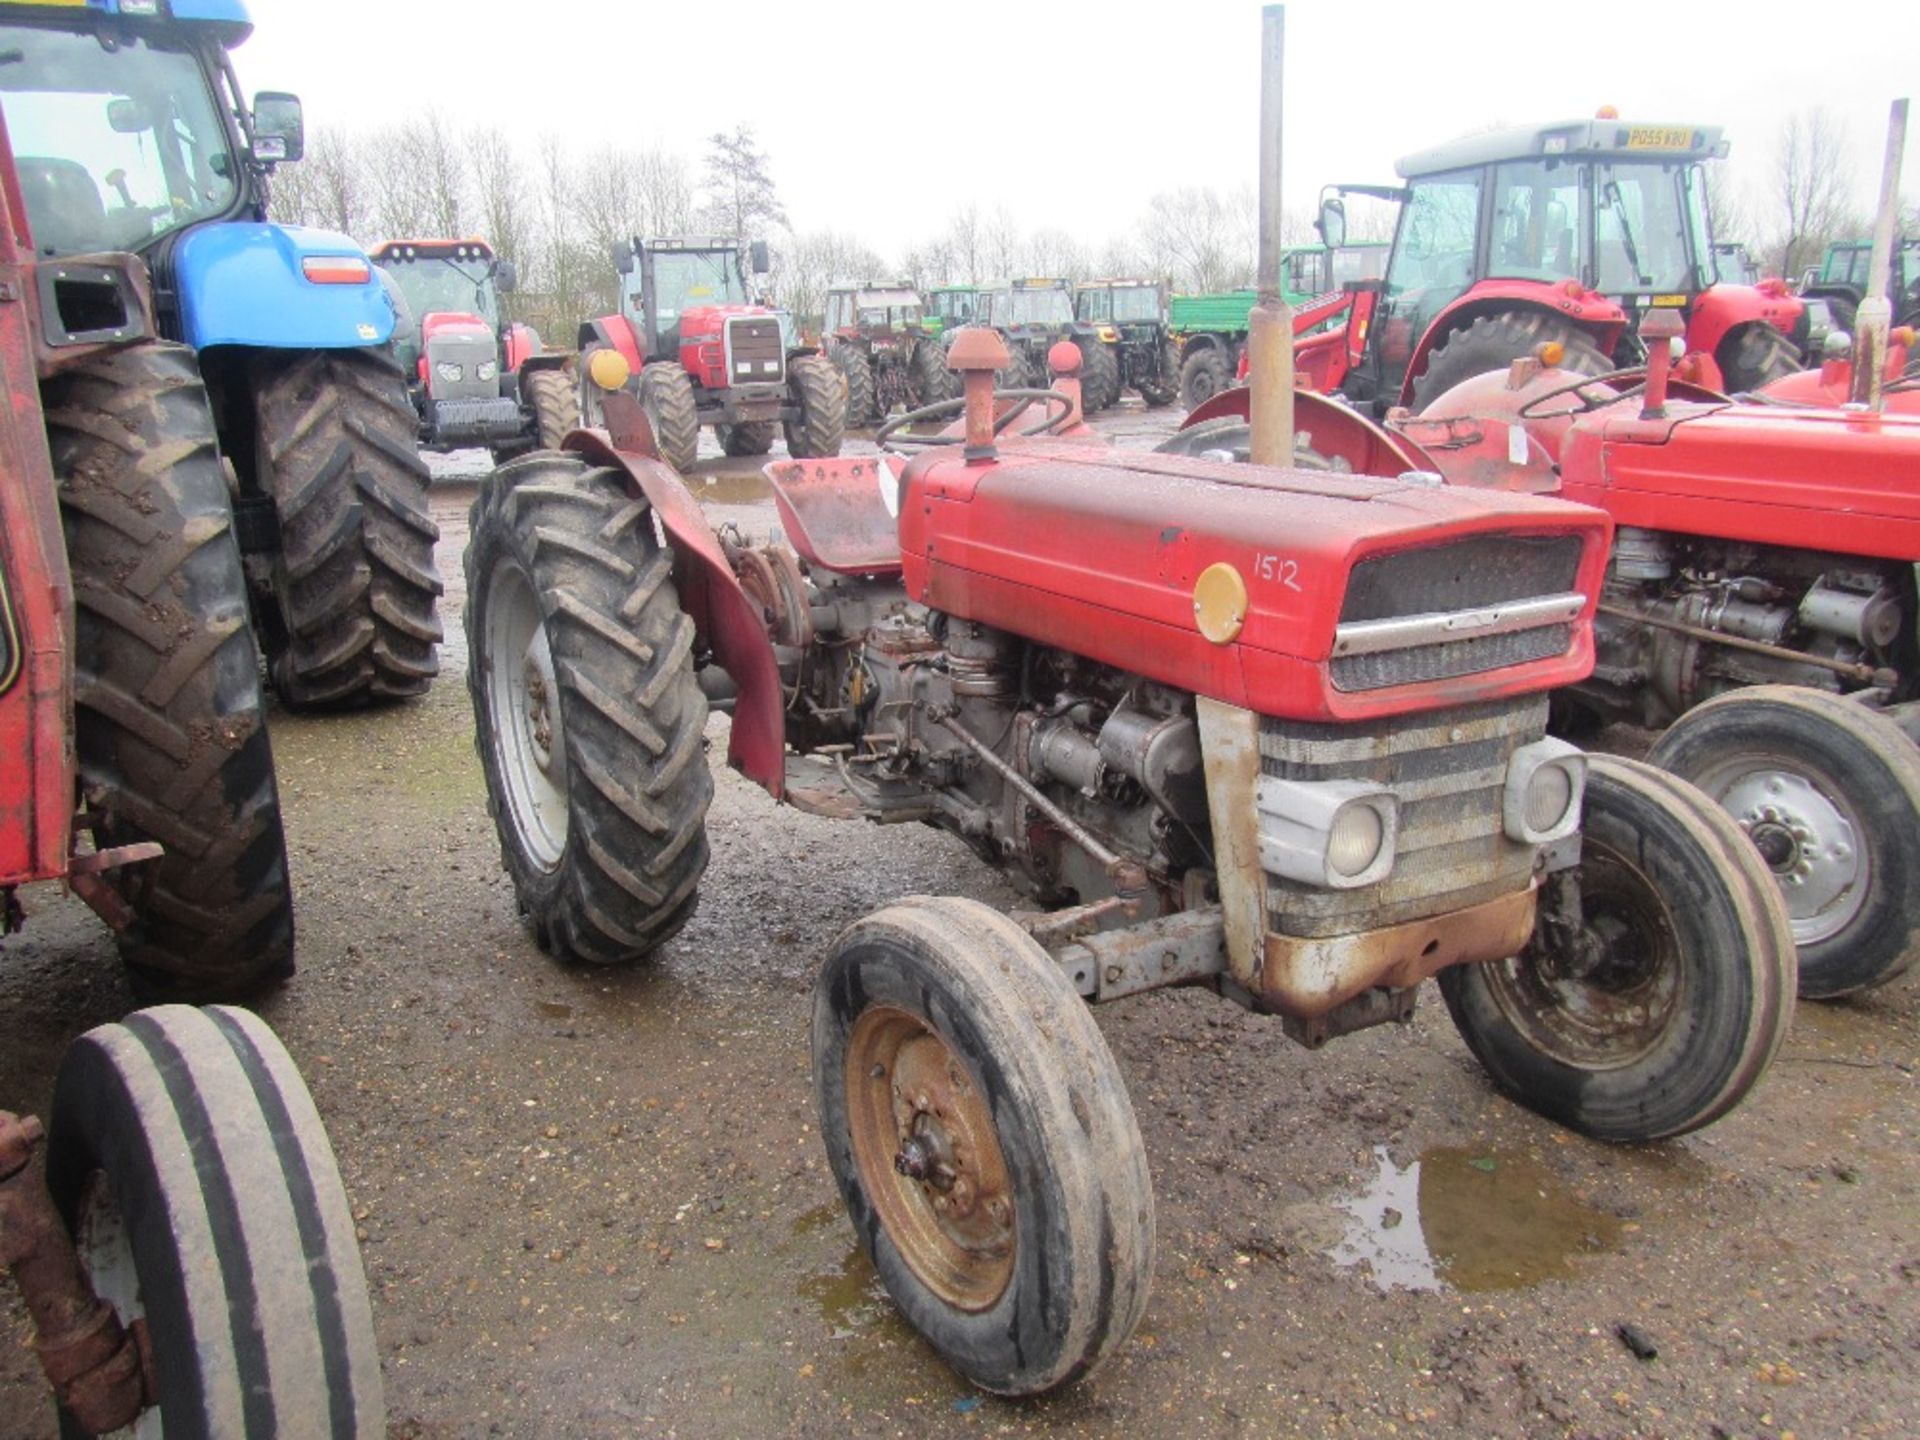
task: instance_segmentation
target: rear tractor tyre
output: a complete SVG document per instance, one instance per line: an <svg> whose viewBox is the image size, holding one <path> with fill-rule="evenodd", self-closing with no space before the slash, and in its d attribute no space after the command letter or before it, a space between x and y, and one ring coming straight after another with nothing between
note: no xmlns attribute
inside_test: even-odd
<svg viewBox="0 0 1920 1440"><path fill-rule="evenodd" d="M788 371L790 398L798 413L784 424L786 447L791 458L824 458L839 455L848 422L849 393L846 380L832 362L821 355L802 355L789 360Z"/></svg>
<svg viewBox="0 0 1920 1440"><path fill-rule="evenodd" d="M1226 459L1234 463L1250 463L1251 429L1247 419L1236 415L1223 415L1184 427L1154 448L1155 453ZM1352 466L1344 459L1333 459L1312 448L1307 433L1296 431L1292 468L1308 471L1350 473Z"/></svg>
<svg viewBox="0 0 1920 1440"><path fill-rule="evenodd" d="M1095 339L1083 345L1082 384L1082 412L1091 414L1111 407L1119 398L1121 386L1116 347Z"/></svg>
<svg viewBox="0 0 1920 1440"><path fill-rule="evenodd" d="M1213 346L1207 346L1189 355L1180 368L1180 396L1182 405L1189 410L1195 409L1219 393L1231 387L1232 370L1229 358L1225 352Z"/></svg>
<svg viewBox="0 0 1920 1440"><path fill-rule="evenodd" d="M958 376L948 368L944 348L936 337L923 337L915 342L910 364L911 408L918 408L935 404L955 397L959 392Z"/></svg>
<svg viewBox="0 0 1920 1440"><path fill-rule="evenodd" d="M505 866L538 943L559 957L601 964L631 963L657 949L691 918L708 856L705 820L714 790L702 739L708 708L693 673L694 624L681 610L670 576L672 557L656 538L650 506L629 496L617 473L551 454L526 457L492 474L476 497L467 554L469 673L478 748Z"/></svg>
<svg viewBox="0 0 1920 1440"><path fill-rule="evenodd" d="M1558 343L1563 349L1558 368L1576 375L1600 375L1613 367L1586 331L1542 311L1518 310L1479 316L1464 328L1451 333L1430 355L1426 368L1413 384L1413 411L1418 415L1440 396L1467 379L1491 371L1506 369L1514 360L1533 355L1543 343Z"/></svg>
<svg viewBox="0 0 1920 1440"><path fill-rule="evenodd" d="M695 464L698 454L700 422L691 379L681 366L672 362L655 362L643 366L638 379L637 396L651 426L661 459L676 470L684 473Z"/></svg>
<svg viewBox="0 0 1920 1440"><path fill-rule="evenodd" d="M1583 1134L1609 1141L1643 1141L1678 1135L1708 1124L1733 1108L1762 1076L1788 1027L1796 978L1792 930L1775 884L1728 815L1686 782L1637 761L1592 755L1585 795L1581 861L1572 870L1549 876L1541 891L1542 915L1531 944L1515 959L1454 967L1440 973L1440 986L1456 1027L1499 1088L1520 1103ZM1554 925L1552 908L1571 900L1570 885L1578 884L1578 924Z"/></svg>
<svg viewBox="0 0 1920 1440"><path fill-rule="evenodd" d="M1171 403L1180 395L1180 359L1177 345L1168 340L1162 351L1161 368L1156 376L1138 378L1136 388L1146 406L1150 408L1161 408Z"/></svg>
<svg viewBox="0 0 1920 1440"><path fill-rule="evenodd" d="M1090 1372L1128 1337L1146 1307L1155 1250L1154 1204L1141 1136L1118 1069L1087 1007L1048 954L1007 917L971 900L914 896L858 921L838 939L815 986L812 1037L815 1092L828 1161L861 1242L905 1317L950 1365L987 1391L1022 1397L1058 1388Z"/></svg>
<svg viewBox="0 0 1920 1440"><path fill-rule="evenodd" d="M717 435L724 453L732 457L762 456L770 452L778 429L773 421L751 421L733 425L716 426Z"/></svg>
<svg viewBox="0 0 1920 1440"><path fill-rule="evenodd" d="M869 428L878 424L883 417L878 412L874 374L869 357L855 346L842 343L832 346L827 357L844 378L848 394L845 423L849 428Z"/></svg>
<svg viewBox="0 0 1920 1440"><path fill-rule="evenodd" d="M1765 685L1731 692L1688 711L1660 738L1648 761L1691 782L1729 811L1781 888L1799 952L1799 994L1809 998L1833 998L1882 984L1907 970L1920 937L1920 750L1890 718L1848 699L1804 688Z"/></svg>
<svg viewBox="0 0 1920 1440"><path fill-rule="evenodd" d="M428 471L416 448L417 420L398 366L382 352L355 350L263 357L255 374L260 484L275 500L281 543L273 584L284 632L280 651L269 656L276 689L290 709L351 708L424 695L439 669L437 599L444 589L433 559L438 530L428 511Z"/></svg>
<svg viewBox="0 0 1920 1440"><path fill-rule="evenodd" d="M523 376L522 387L534 417L534 438L538 449L557 451L568 434L581 426L581 411L579 391L564 368L555 366L536 370Z"/></svg>
<svg viewBox="0 0 1920 1440"><path fill-rule="evenodd" d="M1717 359L1728 394L1751 393L1776 380L1804 369L1801 355L1790 339L1776 327L1763 321L1746 326L1723 342Z"/></svg>
<svg viewBox="0 0 1920 1440"><path fill-rule="evenodd" d="M211 411L195 357L186 347L155 343L102 352L62 372L45 386L46 428L59 494L75 599L75 741L82 794L101 819L100 848L158 840L166 853L155 863L107 872L106 879L135 910L136 922L119 940L135 991L144 998L236 998L292 974L294 935L284 836L245 581Z"/></svg>
<svg viewBox="0 0 1920 1440"><path fill-rule="evenodd" d="M47 1185L95 1290L127 1326L144 1320L155 1385L149 1409L123 1434L181 1436L377 1437L386 1434L379 1353L354 1223L332 1150L308 1090L284 1048L263 1022L241 1009L164 1006L91 1031L69 1048L57 1077L47 1145ZM87 1434L63 1412L62 1436Z"/></svg>

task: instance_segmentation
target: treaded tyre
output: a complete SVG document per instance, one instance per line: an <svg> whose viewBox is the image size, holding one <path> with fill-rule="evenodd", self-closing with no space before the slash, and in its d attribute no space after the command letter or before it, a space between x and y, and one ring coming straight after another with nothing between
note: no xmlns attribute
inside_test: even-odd
<svg viewBox="0 0 1920 1440"><path fill-rule="evenodd" d="M697 459L700 424L691 378L679 364L672 362L653 362L642 367L637 384L637 396L652 427L661 458L676 470L683 472L691 468Z"/></svg>
<svg viewBox="0 0 1920 1440"><path fill-rule="evenodd" d="M276 689L290 708L349 708L423 695L438 672L442 629L436 605L443 588L433 560L438 531L427 510L428 469L416 449L417 420L396 362L380 351L329 350L261 358L254 372L261 485L276 503L281 543L273 587L284 632L270 657Z"/></svg>
<svg viewBox="0 0 1920 1440"><path fill-rule="evenodd" d="M1236 415L1223 415L1184 427L1154 447L1154 452L1198 457L1211 455L1228 459L1235 463L1250 463L1251 427L1246 419ZM1345 460L1335 461L1313 449L1304 432L1296 432L1292 467L1301 470L1350 473L1350 466Z"/></svg>
<svg viewBox="0 0 1920 1440"><path fill-rule="evenodd" d="M581 409L579 391L564 367L552 366L533 371L525 375L521 385L534 416L537 448L557 451L566 436L581 425Z"/></svg>
<svg viewBox="0 0 1920 1440"><path fill-rule="evenodd" d="M716 426L717 435L725 455L736 457L765 455L771 450L777 431L776 423L771 421L753 421L732 425Z"/></svg>
<svg viewBox="0 0 1920 1440"><path fill-rule="evenodd" d="M628 496L618 471L590 468L570 457L543 453L515 461L484 481L474 504L467 555L469 675L479 750L505 865L538 943L561 958L604 964L630 963L659 947L690 919L709 854L704 821L714 791L702 739L708 707L692 673L693 622L682 612L671 579L672 554L656 540L650 506Z"/></svg>
<svg viewBox="0 0 1920 1440"><path fill-rule="evenodd" d="M878 424L883 417L878 412L873 368L867 355L851 344L839 343L829 349L827 357L844 378L848 395L846 406L845 425L854 428L866 428Z"/></svg>
<svg viewBox="0 0 1920 1440"><path fill-rule="evenodd" d="M798 413L784 423L786 447L792 458L825 458L839 455L848 421L849 394L846 380L830 360L817 354L792 357L788 365L789 392Z"/></svg>
<svg viewBox="0 0 1920 1440"><path fill-rule="evenodd" d="M914 896L859 920L838 938L815 986L812 1034L814 1085L827 1158L859 1238L901 1311L948 1363L982 1388L1008 1395L1033 1395L1065 1385L1093 1370L1127 1338L1147 1306L1155 1251L1154 1203L1144 1150L1125 1084L1090 1013L1052 958L1010 919L972 900Z"/></svg>
<svg viewBox="0 0 1920 1440"><path fill-rule="evenodd" d="M1799 952L1799 994L1811 998L1832 998L1883 984L1908 970L1920 932L1920 750L1891 719L1857 702L1801 687L1767 686L1733 691L1686 712L1659 740L1648 761L1690 781L1732 814L1781 888Z"/></svg>
<svg viewBox="0 0 1920 1440"><path fill-rule="evenodd" d="M1189 410L1195 409L1218 393L1230 387L1232 380L1232 369L1228 355L1216 347L1208 346L1188 355L1180 369L1180 396L1182 405Z"/></svg>
<svg viewBox="0 0 1920 1440"><path fill-rule="evenodd" d="M1111 407L1120 396L1121 384L1115 346L1093 339L1082 345L1083 359L1082 376L1083 408L1084 413L1094 413Z"/></svg>
<svg viewBox="0 0 1920 1440"><path fill-rule="evenodd" d="M1643 1141L1678 1135L1706 1125L1734 1108L1764 1073L1789 1025L1796 972L1791 926L1773 881L1728 815L1686 782L1640 762L1591 754L1578 866L1545 879L1534 939L1516 958L1442 970L1439 983L1457 1029L1499 1088L1520 1103L1581 1133L1609 1141ZM1555 922L1556 903L1570 899L1567 877L1578 877L1579 918L1564 929Z"/></svg>
<svg viewBox="0 0 1920 1440"><path fill-rule="evenodd" d="M1171 340L1162 347L1160 369L1157 375L1137 377L1135 388L1148 408L1158 408L1170 404L1178 397L1180 390L1180 363L1178 347Z"/></svg>
<svg viewBox="0 0 1920 1440"><path fill-rule="evenodd" d="M1729 394L1751 393L1774 381L1804 368L1800 352L1787 335L1769 323L1757 322L1745 326L1722 342L1716 359Z"/></svg>
<svg viewBox="0 0 1920 1440"><path fill-rule="evenodd" d="M958 378L947 366L946 352L937 338L922 337L914 342L910 365L910 408L919 408L951 399L959 393Z"/></svg>
<svg viewBox="0 0 1920 1440"><path fill-rule="evenodd" d="M1505 369L1516 359L1533 354L1539 345L1551 342L1561 344L1563 352L1558 368L1577 375L1599 375L1612 368L1611 363L1585 331L1542 311L1518 310L1479 316L1464 328L1453 332L1430 354L1425 371L1413 381L1413 412L1421 413L1437 398L1465 380L1489 371Z"/></svg>
<svg viewBox="0 0 1920 1440"><path fill-rule="evenodd" d="M246 1011L166 1006L88 1032L67 1051L57 1077L47 1148L47 1186L98 1292L127 1323L144 1318L156 1382L154 1405L128 1433L169 1439L276 1435L287 1440L372 1440L385 1434L382 1379L369 1299L352 1217L331 1147L304 1081L271 1029ZM83 1434L63 1413L62 1435Z"/></svg>
<svg viewBox="0 0 1920 1440"><path fill-rule="evenodd" d="M82 795L101 814L100 847L158 840L167 853L156 863L107 872L106 878L134 908L137 922L119 940L135 990L145 998L234 998L292 974L294 935L284 836L244 577L211 413L195 355L183 346L153 343L100 352L47 381L43 400L75 597L75 739Z"/></svg>

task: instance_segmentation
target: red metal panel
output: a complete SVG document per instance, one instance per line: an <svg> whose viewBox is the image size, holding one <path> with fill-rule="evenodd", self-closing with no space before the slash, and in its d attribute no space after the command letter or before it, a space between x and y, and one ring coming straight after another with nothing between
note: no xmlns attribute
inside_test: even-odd
<svg viewBox="0 0 1920 1440"><path fill-rule="evenodd" d="M1430 324L1410 358L1398 403L1411 405L1413 381L1425 370L1428 356L1452 330L1462 327L1480 314L1513 310L1538 309L1589 332L1602 351L1610 355L1626 323L1626 314L1617 304L1594 291L1569 292L1569 287L1579 290L1572 282L1551 283L1510 279L1491 279L1476 283Z"/></svg>
<svg viewBox="0 0 1920 1440"><path fill-rule="evenodd" d="M647 359L636 328L625 316L615 315L590 321L585 328L591 332L592 339L610 346L620 353L627 363L632 374L637 376Z"/></svg>
<svg viewBox="0 0 1920 1440"><path fill-rule="evenodd" d="M1755 286L1716 284L1696 297L1688 317L1686 332L1686 351L1714 354L1727 334L1737 326L1753 322L1768 323L1790 335L1804 311L1804 303L1787 292L1777 279Z"/></svg>

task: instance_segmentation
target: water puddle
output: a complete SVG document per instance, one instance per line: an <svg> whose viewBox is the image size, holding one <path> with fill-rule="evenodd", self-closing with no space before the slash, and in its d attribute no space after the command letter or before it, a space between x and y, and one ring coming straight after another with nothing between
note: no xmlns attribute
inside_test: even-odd
<svg viewBox="0 0 1920 1440"><path fill-rule="evenodd" d="M770 499L771 491L768 481L757 467L745 472L716 471L689 476L689 487L696 498L702 502L743 505L758 504Z"/></svg>
<svg viewBox="0 0 1920 1440"><path fill-rule="evenodd" d="M1375 1285L1383 1290L1480 1292L1521 1288L1574 1274L1581 1258L1618 1249L1622 1220L1585 1202L1545 1166L1525 1155L1444 1147L1429 1150L1404 1168L1396 1165L1384 1147L1376 1147L1377 1172L1369 1187L1336 1207L1346 1217L1345 1234L1327 1253L1341 1267L1366 1266Z"/></svg>
<svg viewBox="0 0 1920 1440"><path fill-rule="evenodd" d="M829 1327L830 1339L841 1340L871 1332L894 1313L876 1273L862 1249L855 1245L835 1269L805 1277L797 1284L800 1292L815 1303Z"/></svg>
<svg viewBox="0 0 1920 1440"><path fill-rule="evenodd" d="M571 1005L549 1001L537 1001L537 1008L540 1014L547 1018L557 1020L566 1020L572 1018L574 1011Z"/></svg>

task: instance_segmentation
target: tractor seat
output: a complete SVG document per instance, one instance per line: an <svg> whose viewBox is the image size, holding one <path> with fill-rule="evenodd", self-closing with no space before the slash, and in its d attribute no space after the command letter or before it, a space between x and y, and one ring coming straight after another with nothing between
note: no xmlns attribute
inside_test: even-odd
<svg viewBox="0 0 1920 1440"><path fill-rule="evenodd" d="M87 167L69 159L21 155L15 160L21 191L38 253L45 255L71 255L96 252L107 244L107 217L99 190Z"/></svg>

